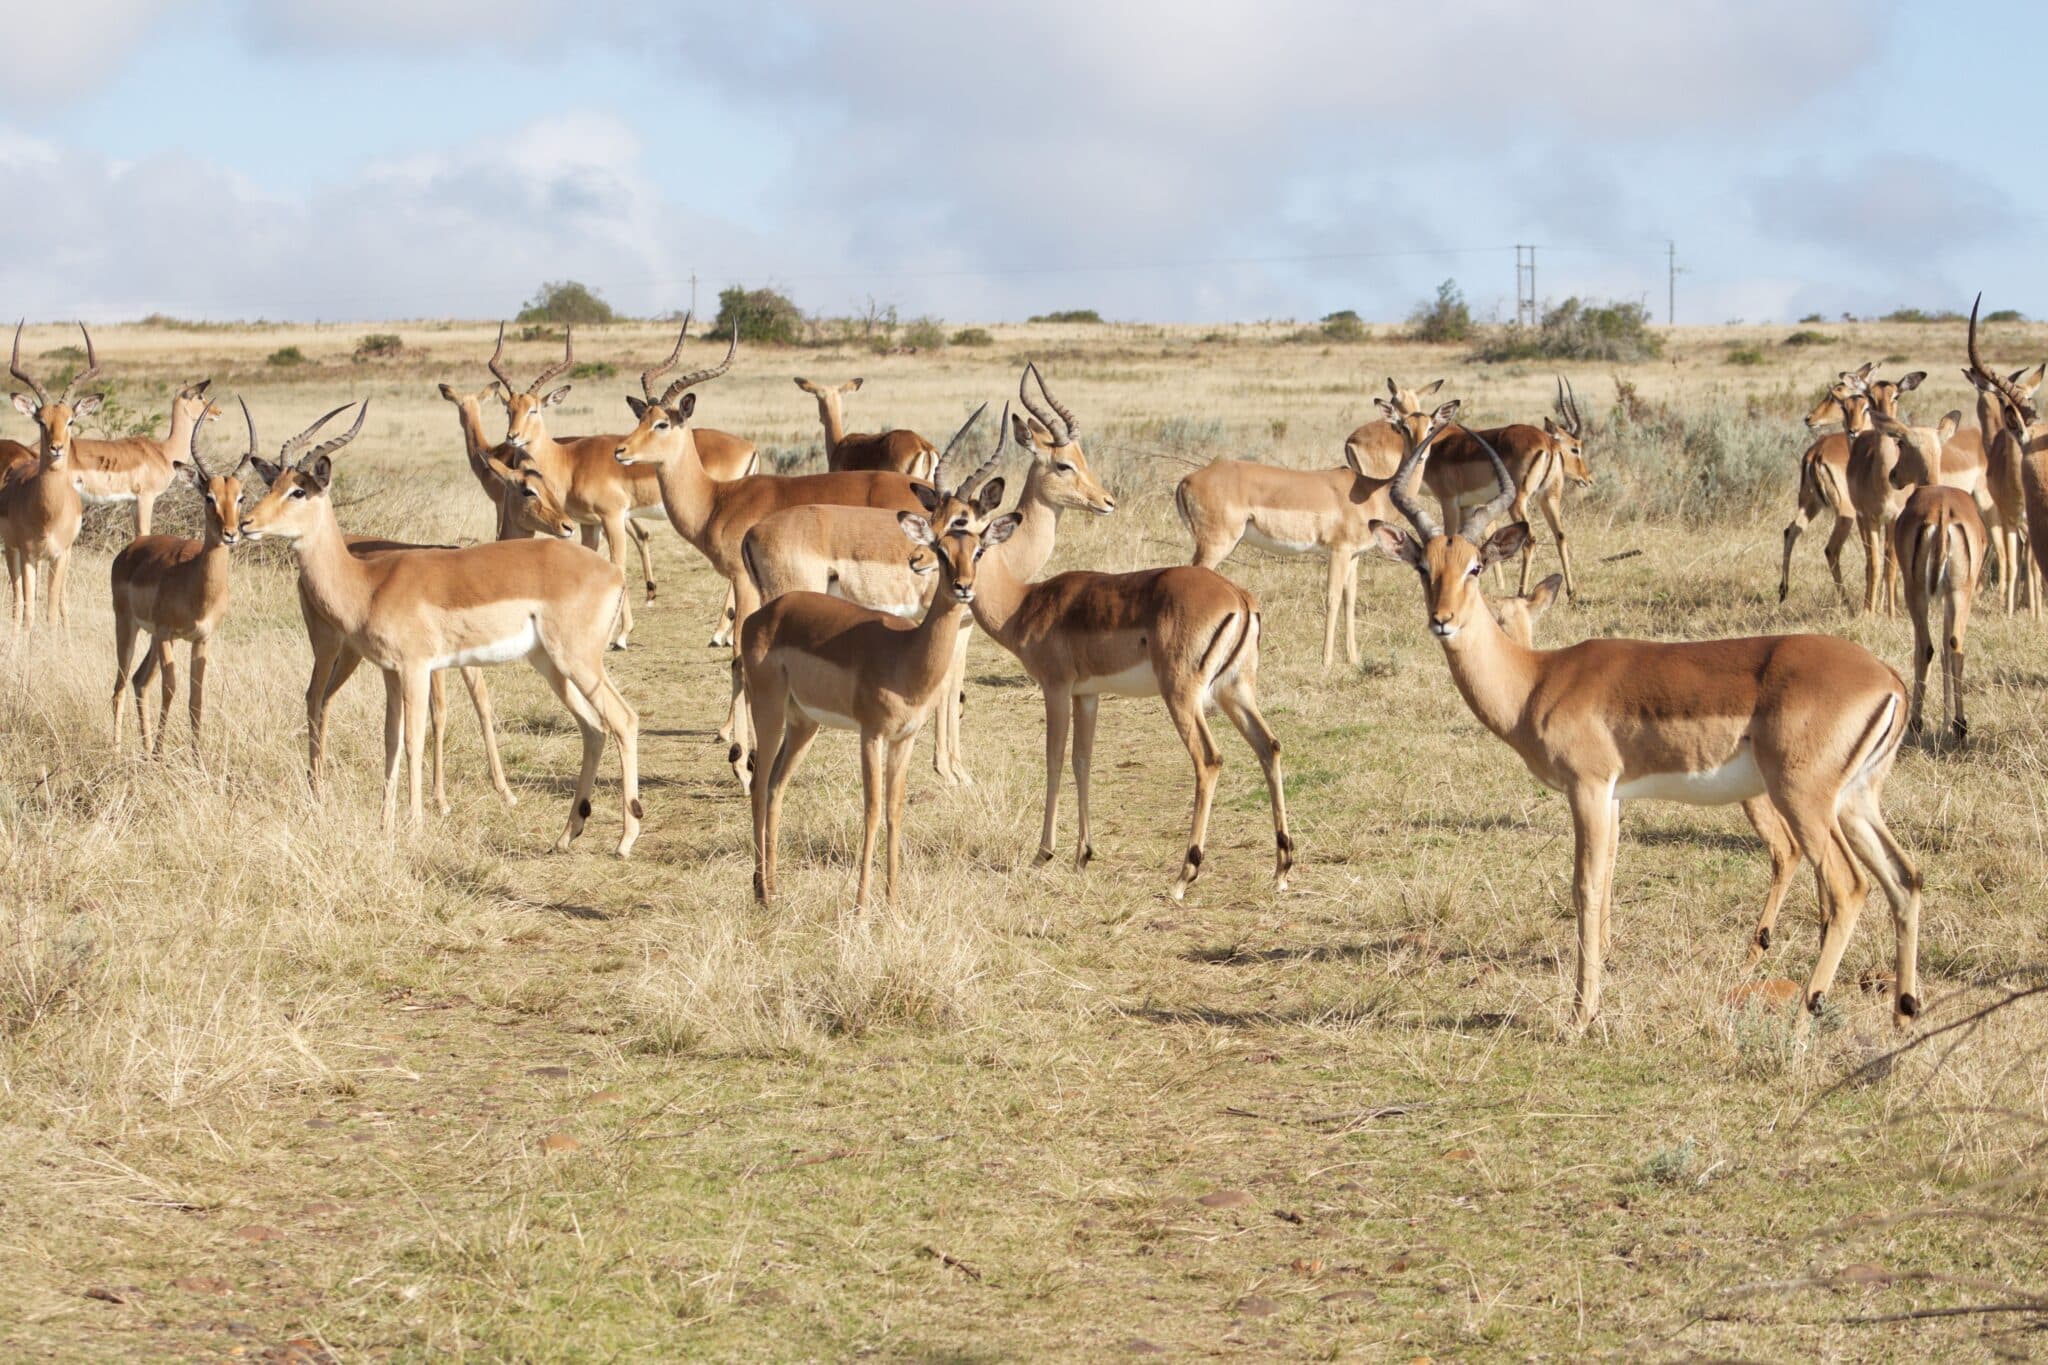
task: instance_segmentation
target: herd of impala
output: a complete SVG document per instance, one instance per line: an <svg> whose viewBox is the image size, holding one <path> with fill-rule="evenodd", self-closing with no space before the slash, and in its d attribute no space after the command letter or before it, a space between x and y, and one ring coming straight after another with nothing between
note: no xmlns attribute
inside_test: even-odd
<svg viewBox="0 0 2048 1365"><path fill-rule="evenodd" d="M133 501L137 535L112 561L117 746L132 690L143 743L160 750L175 689L174 641L190 643L190 724L200 733L209 648L228 606L232 547L269 538L291 545L313 664L306 694L309 779L320 790L329 700L365 659L385 678L385 828L395 828L401 765L418 825L430 720L435 801L444 814L442 670L458 669L477 709L494 788L511 805L481 667L524 660L540 673L580 729L584 756L558 851L581 834L607 735L622 759L622 857L639 837L638 718L607 673L607 650L630 642L626 541L636 544L647 600L656 595L646 522L663 517L729 584L711 643L731 650L731 696L720 742L753 811L755 897L774 897L781 799L821 725L858 732L865 812L855 907L867 905L877 835L886 827L886 895L895 901L907 762L916 735L936 715L935 769L946 783L969 782L960 740L966 656L975 626L1015 656L1044 696L1046 780L1038 861L1053 858L1058 797L1070 746L1078 809L1075 866L1090 862L1090 769L1101 697L1161 697L1197 779L1188 845L1170 894L1179 900L1199 875L1221 757L1207 716L1219 709L1258 757L1270 793L1279 890L1294 864L1277 740L1256 697L1264 621L1256 597L1215 570L1239 544L1328 558L1323 664L1333 663L1340 620L1355 665L1356 559L1369 549L1415 569L1454 684L1475 716L1569 803L1576 834L1577 1023L1597 1013L1622 802L1645 798L1741 807L1771 854L1772 880L1749 949L1758 960L1801 861L1813 867L1824 933L1804 998L1820 1010L1874 879L1895 916L1895 1018L1915 1016L1920 877L1884 822L1881 790L1905 736L1920 729L1926 671L1941 654L1946 729L1963 741L1962 644L1972 599L1995 546L2006 609L2041 612L2039 557L2048 558L2048 436L2032 403L2048 365L2001 374L1981 358L1973 309L1965 373L1979 394L1974 430L1952 411L1931 427L1908 424L1898 405L1926 376L1842 372L1806 425L1841 424L1802 455L1797 516L1784 532L1783 599L1794 545L1809 520L1834 513L1826 560L1841 590L1840 551L1854 529L1866 553L1864 610L1892 612L1900 585L1915 630L1914 687L1856 643L1819 634L1676 643L1594 638L1557 651L1533 648L1533 624L1558 593L1578 594L1561 515L1564 483L1591 483L1578 398L1564 379L1542 424L1467 430L1435 383L1375 400L1384 416L1349 435L1343 467L1313 471L1220 460L1182 479L1174 503L1193 540L1193 564L1127 572L1070 571L1042 579L1063 511L1114 512L1082 446L1079 420L1029 364L980 461L967 452L986 404L941 448L912 431L848 434L842 404L863 382L795 384L818 401L828 472L764 475L754 443L692 423L701 387L732 367L737 335L719 363L674 377L690 324L626 399L636 423L625 433L563 438L547 429L574 347L523 386L506 370L502 327L482 391L439 390L456 408L470 470L494 509L496 540L462 547L416 545L343 532L332 499L336 454L362 430L368 400L329 411L266 456L246 404L247 450L223 473L200 453L203 427L222 416L204 381L176 391L166 438L99 441L77 434L103 397L83 390L101 369L87 330L84 367L54 399L11 350L15 407L36 424L35 446L0 441L0 520L17 632L31 628L40 579L52 622L65 622L65 570L86 502ZM151 534L153 502L184 478L204 502L203 540ZM1533 500L1551 529L1563 572L1531 588ZM1489 604L1480 590L1484 571L1520 559L1520 593ZM998 469L1012 445L1026 459L1015 501ZM485 405L506 411L503 439L486 435ZM162 691L154 727L142 693L155 677ZM351 426L322 435L352 405ZM265 489L245 499L245 471Z"/></svg>

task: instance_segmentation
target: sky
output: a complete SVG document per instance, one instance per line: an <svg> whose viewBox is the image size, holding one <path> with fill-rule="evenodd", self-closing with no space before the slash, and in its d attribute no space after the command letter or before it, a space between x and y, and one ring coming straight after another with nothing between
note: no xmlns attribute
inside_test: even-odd
<svg viewBox="0 0 2048 1365"><path fill-rule="evenodd" d="M578 278L636 316L665 313L734 283L780 287L811 313L853 313L870 301L955 322L1002 321L1078 306L1124 320L1215 322L1317 317L1342 308L1396 320L1453 277L1481 316L1513 314L1515 243L1536 244L1538 296L1640 299L1665 318L1668 243L1676 243L1678 322L1762 322L1970 303L2048 317L2048 256L2036 248L2048 192L2030 147L2036 12L1999 0L1964 11L1878 0L1580 0L1560 5L1488 0L1120 3L1116 0L745 0L712 5L585 0L66 0L9 16L9 78L0 85L0 310L32 317L353 320L509 315L544 280Z"/></svg>

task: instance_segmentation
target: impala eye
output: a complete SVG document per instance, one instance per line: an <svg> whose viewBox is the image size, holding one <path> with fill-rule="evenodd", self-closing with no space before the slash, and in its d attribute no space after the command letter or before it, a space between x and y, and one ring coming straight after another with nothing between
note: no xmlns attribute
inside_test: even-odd
<svg viewBox="0 0 2048 1365"><path fill-rule="evenodd" d="M670 423L664 420L656 422L653 429L658 431L670 429Z"/></svg>
<svg viewBox="0 0 2048 1365"><path fill-rule="evenodd" d="M1075 468L1072 464L1061 461L1055 461L1054 466L1055 472L1066 474L1070 474L1075 472Z"/></svg>
<svg viewBox="0 0 2048 1365"><path fill-rule="evenodd" d="M300 487L294 487L289 492L288 497L295 499L301 499L306 496L306 492L304 488Z"/></svg>
<svg viewBox="0 0 2048 1365"><path fill-rule="evenodd" d="M1475 561L1469 570L1466 576L1469 578L1475 578L1479 577L1482 571L1483 567L1480 563Z"/></svg>

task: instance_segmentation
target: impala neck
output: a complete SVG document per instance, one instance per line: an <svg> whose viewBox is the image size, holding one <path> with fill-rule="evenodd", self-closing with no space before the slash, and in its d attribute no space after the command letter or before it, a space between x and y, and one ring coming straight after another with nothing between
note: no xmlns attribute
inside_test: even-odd
<svg viewBox="0 0 2048 1365"><path fill-rule="evenodd" d="M991 557L1000 556L1016 578L1027 581L1035 577L1050 560L1055 547L1056 531L1061 509L1044 495L1045 467L1034 460L1025 477L1025 486L1018 504L1020 522L1008 541L984 555L984 564Z"/></svg>
<svg viewBox="0 0 2048 1365"><path fill-rule="evenodd" d="M458 418L465 444L466 451L474 463L491 447L485 433L480 405L474 400L464 400L457 404Z"/></svg>
<svg viewBox="0 0 2048 1365"><path fill-rule="evenodd" d="M1018 546L1025 528L1021 524L1010 540L985 552L977 569L972 613L977 625L1015 653L1016 641L1010 625L1031 589L1026 579L1017 572L1010 552Z"/></svg>
<svg viewBox="0 0 2048 1365"><path fill-rule="evenodd" d="M1519 644L1504 634L1490 610L1480 601L1477 610L1468 613L1472 623L1462 627L1454 638L1442 643L1452 677L1470 710L1496 736L1505 740L1520 725L1528 698L1535 686L1543 654Z"/></svg>
<svg viewBox="0 0 2048 1365"><path fill-rule="evenodd" d="M828 456L839 448L845 436L843 414L840 396L837 393L821 396L820 409L826 449Z"/></svg>
<svg viewBox="0 0 2048 1365"><path fill-rule="evenodd" d="M330 501L320 497L315 524L291 543L300 569L302 586L320 614L354 635L368 616L369 571L366 565L348 552L345 538L336 521Z"/></svg>
<svg viewBox="0 0 2048 1365"><path fill-rule="evenodd" d="M187 416L187 407L174 396L172 406L169 432L161 443L161 448L167 457L175 458L179 453L190 450L192 433L205 409Z"/></svg>
<svg viewBox="0 0 2048 1365"><path fill-rule="evenodd" d="M693 430L678 426L671 435L672 447L659 451L653 463L664 509L674 529L701 552L705 552L703 542L714 506L715 485L706 472L696 449Z"/></svg>

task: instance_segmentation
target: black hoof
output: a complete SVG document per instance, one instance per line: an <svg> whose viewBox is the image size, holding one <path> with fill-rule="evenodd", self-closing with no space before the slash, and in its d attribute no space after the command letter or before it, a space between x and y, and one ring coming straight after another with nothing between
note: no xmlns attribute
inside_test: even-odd
<svg viewBox="0 0 2048 1365"><path fill-rule="evenodd" d="M635 798L628 803L630 812L635 820L644 819L644 809L639 799Z"/></svg>
<svg viewBox="0 0 2048 1365"><path fill-rule="evenodd" d="M1917 1017L1921 1012L1921 1003L1915 995L1909 993L1898 996L1897 1007L1899 1014L1905 1017Z"/></svg>
<svg viewBox="0 0 2048 1365"><path fill-rule="evenodd" d="M592 813L592 807L590 801L586 798L579 800L577 808L578 819L588 820Z"/></svg>
<svg viewBox="0 0 2048 1365"><path fill-rule="evenodd" d="M1810 1013L1815 1016L1821 1015L1825 1006L1825 997L1823 992L1815 992L1808 1001L1808 1008Z"/></svg>
<svg viewBox="0 0 2048 1365"><path fill-rule="evenodd" d="M737 742L730 745L728 753L728 763L734 765L738 764L742 751L742 747Z"/></svg>
<svg viewBox="0 0 2048 1365"><path fill-rule="evenodd" d="M1755 944L1761 950L1767 950L1771 947L1772 937L1771 929L1767 927L1760 927L1755 933Z"/></svg>

